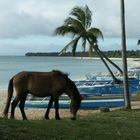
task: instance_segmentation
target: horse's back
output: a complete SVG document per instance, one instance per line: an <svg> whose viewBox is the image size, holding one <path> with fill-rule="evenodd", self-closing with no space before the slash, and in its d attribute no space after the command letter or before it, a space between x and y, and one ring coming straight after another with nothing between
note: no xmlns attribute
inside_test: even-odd
<svg viewBox="0 0 140 140"><path fill-rule="evenodd" d="M28 87L27 86L29 74L29 72L25 71L24 71L17 73L13 78L13 84L15 87L16 88Z"/></svg>
<svg viewBox="0 0 140 140"><path fill-rule="evenodd" d="M40 96L42 96L47 93L49 95L53 93L58 91L62 91L64 88L66 83L64 77L62 77L62 75L58 72L53 71L51 72L36 72L24 71L19 73L14 76L14 85L17 90L21 90L28 91L33 94L37 94L36 95L40 94Z"/></svg>
<svg viewBox="0 0 140 140"><path fill-rule="evenodd" d="M34 72L30 71L23 71L18 73L14 76L14 82L13 80L14 85L18 84L22 84L25 85L25 82L27 84L31 82L35 84L35 83L46 82L46 78L47 80L51 78L49 77L53 77L52 76L51 72L38 72L32 71Z"/></svg>
<svg viewBox="0 0 140 140"><path fill-rule="evenodd" d="M65 81L63 77L58 73L52 71L50 72L34 72L30 73L29 78L28 84L32 85L31 84L33 85L31 86L35 86L39 88L39 87L41 88L45 88L47 90L55 90L55 88L60 88L65 85Z"/></svg>

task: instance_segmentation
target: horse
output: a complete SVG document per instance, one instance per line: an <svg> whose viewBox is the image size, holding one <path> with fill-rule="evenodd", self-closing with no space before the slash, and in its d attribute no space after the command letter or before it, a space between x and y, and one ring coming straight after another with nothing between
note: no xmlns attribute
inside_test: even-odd
<svg viewBox="0 0 140 140"><path fill-rule="evenodd" d="M82 98L75 84L68 76L69 75L58 70L53 70L49 72L24 71L18 73L9 80L8 89L7 101L3 113L4 117L8 118L8 111L11 103L11 113L10 118L15 118L14 114L16 106L19 102L19 106L22 116L23 120L27 120L26 113L25 115L24 109L26 98L28 94L39 97L45 97L50 96L50 101L49 99L48 107L45 114L45 119L49 119L49 113L54 101L55 113L55 119L57 120L61 119L59 115L59 96L63 94L64 93L68 95L71 100L70 107L70 111L72 116L71 120L76 120L76 116L77 112L80 107L80 105ZM11 101L13 94L15 88L16 94L14 100L11 102Z"/></svg>

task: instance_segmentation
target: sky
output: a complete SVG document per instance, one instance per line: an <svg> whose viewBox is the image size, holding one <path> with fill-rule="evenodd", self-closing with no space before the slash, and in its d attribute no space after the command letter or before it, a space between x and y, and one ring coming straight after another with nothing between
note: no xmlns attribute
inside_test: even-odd
<svg viewBox="0 0 140 140"><path fill-rule="evenodd" d="M76 6L83 6L88 5L92 12L92 27L99 28L102 32L104 36L104 40L99 39L99 45L101 50L121 50L121 38L120 4L120 0L59 0L0 0L0 55L23 55L28 52L59 52L65 45L71 41L71 37L69 36L63 37L54 35L54 31L57 27L62 25L64 21L69 15L72 8ZM139 30L140 22L140 0L125 0L126 16L126 25L127 45L127 49L134 50L139 49L139 46L137 46L137 41L140 37L140 28ZM78 46L78 50L82 50L80 44Z"/></svg>

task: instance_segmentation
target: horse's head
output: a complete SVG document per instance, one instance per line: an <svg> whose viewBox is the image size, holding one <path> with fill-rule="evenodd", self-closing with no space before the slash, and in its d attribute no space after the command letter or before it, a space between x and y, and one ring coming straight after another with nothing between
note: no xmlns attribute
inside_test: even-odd
<svg viewBox="0 0 140 140"><path fill-rule="evenodd" d="M68 75L61 72L61 73L59 72L63 78L64 80L65 78L65 84L63 84L63 90L64 88L63 92L67 94L71 99L70 107L70 111L72 115L72 120L76 120L76 116L77 112L80 107L80 105L82 98L74 82L70 79L69 79Z"/></svg>
<svg viewBox="0 0 140 140"><path fill-rule="evenodd" d="M71 119L74 120L76 120L76 116L77 112L80 107L81 101L82 100L81 97L78 99L72 99L70 105L70 110L72 117Z"/></svg>

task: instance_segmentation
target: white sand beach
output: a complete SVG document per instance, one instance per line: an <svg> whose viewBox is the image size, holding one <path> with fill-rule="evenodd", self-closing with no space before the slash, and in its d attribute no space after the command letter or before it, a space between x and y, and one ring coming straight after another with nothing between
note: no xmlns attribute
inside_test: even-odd
<svg viewBox="0 0 140 140"><path fill-rule="evenodd" d="M140 58L127 58L127 61L128 67L140 67ZM85 60L91 59L100 60L100 58L98 57L75 57L75 59L87 59ZM110 58L111 60L115 60L122 61L122 58Z"/></svg>
<svg viewBox="0 0 140 140"><path fill-rule="evenodd" d="M140 67L140 59L138 58L129 58L127 59L128 67Z"/></svg>

